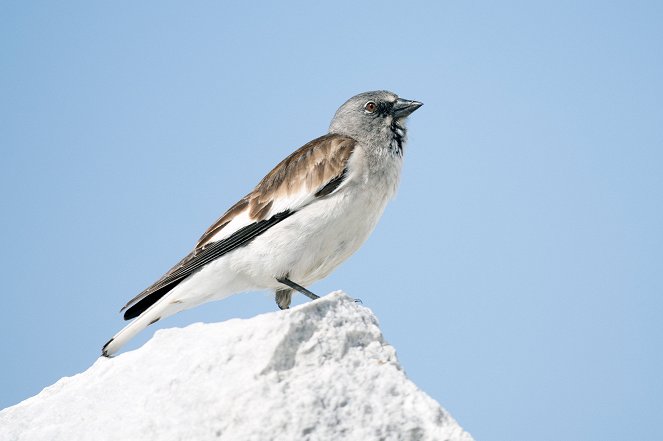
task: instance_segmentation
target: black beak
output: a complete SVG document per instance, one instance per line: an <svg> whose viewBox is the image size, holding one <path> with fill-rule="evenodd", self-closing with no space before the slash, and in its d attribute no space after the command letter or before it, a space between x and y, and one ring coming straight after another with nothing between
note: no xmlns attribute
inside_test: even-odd
<svg viewBox="0 0 663 441"><path fill-rule="evenodd" d="M417 101L398 98L394 104L392 108L392 113L394 117L398 119L407 117L413 112L423 105L423 103Z"/></svg>

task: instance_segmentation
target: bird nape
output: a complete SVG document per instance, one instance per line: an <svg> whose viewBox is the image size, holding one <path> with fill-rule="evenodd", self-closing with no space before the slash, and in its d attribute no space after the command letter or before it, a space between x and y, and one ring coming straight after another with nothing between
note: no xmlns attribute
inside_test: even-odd
<svg viewBox="0 0 663 441"><path fill-rule="evenodd" d="M309 142L289 155L265 176L254 189L224 213L202 236L193 250L151 286L129 301L123 309L125 319L134 319L103 346L102 355L110 357L139 332L162 318L213 300L218 300L246 291L271 290L275 292L277 305L283 309L289 307L293 291L297 291L313 299L318 297L304 287L327 276L362 245L376 225L388 201L395 193L399 180L406 140L405 118L421 106L421 102L403 99L389 91L375 91L359 94L349 99L336 111L327 134Z"/></svg>

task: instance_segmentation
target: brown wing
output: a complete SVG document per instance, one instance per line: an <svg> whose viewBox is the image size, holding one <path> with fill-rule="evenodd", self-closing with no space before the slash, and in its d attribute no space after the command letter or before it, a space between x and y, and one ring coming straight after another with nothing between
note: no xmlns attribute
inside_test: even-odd
<svg viewBox="0 0 663 441"><path fill-rule="evenodd" d="M310 192L312 200L324 197L333 192L345 180L347 163L357 142L351 138L339 135L329 134L311 141L293 153L276 166L258 185L254 190L235 204L205 232L198 242L194 250L166 273L155 283L128 302L122 309L126 320L136 317L157 301L191 274L210 262L233 250L245 245L277 223L293 214L302 207L290 207L267 217L273 204L274 199L288 196L302 190ZM239 228L227 237L216 241L209 240L226 226L239 214L249 209L250 223Z"/></svg>
<svg viewBox="0 0 663 441"><path fill-rule="evenodd" d="M356 142L353 138L335 134L328 134L309 142L287 157L271 170L251 192L232 207L211 226L207 230L198 241L196 248L204 246L210 239L227 225L235 216L248 208L251 220L258 221L264 219L269 212L275 198L288 196L304 189L317 197L321 197L332 192L324 194L316 193L336 178L339 178L338 184L342 181L341 177L344 173L348 160L354 150Z"/></svg>

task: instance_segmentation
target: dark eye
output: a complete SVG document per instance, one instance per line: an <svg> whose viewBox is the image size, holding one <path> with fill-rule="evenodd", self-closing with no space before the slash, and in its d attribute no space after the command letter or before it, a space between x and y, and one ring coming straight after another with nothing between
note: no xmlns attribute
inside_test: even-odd
<svg viewBox="0 0 663 441"><path fill-rule="evenodd" d="M377 107L376 103L370 101L366 103L364 107L365 111L369 113L374 113L377 108Z"/></svg>

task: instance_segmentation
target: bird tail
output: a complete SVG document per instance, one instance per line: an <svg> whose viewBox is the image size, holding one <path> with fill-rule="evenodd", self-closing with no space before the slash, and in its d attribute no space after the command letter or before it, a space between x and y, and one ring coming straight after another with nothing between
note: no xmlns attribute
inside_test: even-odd
<svg viewBox="0 0 663 441"><path fill-rule="evenodd" d="M102 348L102 355L106 357L110 357L141 331L159 320L174 314L184 309L191 307L192 305L185 306L180 302L171 302L168 294L160 299L148 308L110 339Z"/></svg>

